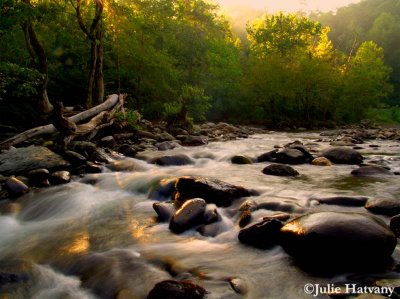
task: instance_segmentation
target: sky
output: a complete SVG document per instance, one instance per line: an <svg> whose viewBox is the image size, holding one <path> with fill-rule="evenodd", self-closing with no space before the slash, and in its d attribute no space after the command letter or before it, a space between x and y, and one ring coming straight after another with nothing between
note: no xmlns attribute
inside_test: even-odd
<svg viewBox="0 0 400 299"><path fill-rule="evenodd" d="M362 0L215 0L215 2L221 5L223 9L231 10L237 7L245 7L251 9L262 10L267 12L272 13L279 11L294 12L302 10L306 12L319 10L324 12L331 11L335 11L339 7L346 6L352 3L356 3Z"/></svg>

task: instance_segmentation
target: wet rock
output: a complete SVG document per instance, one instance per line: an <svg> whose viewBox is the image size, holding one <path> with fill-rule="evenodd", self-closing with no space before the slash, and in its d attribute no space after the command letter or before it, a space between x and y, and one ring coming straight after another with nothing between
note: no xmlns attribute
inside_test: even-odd
<svg viewBox="0 0 400 299"><path fill-rule="evenodd" d="M288 201L282 200L274 200L268 201L270 200L266 201L262 201L258 203L258 209L263 209L273 211L277 211L289 213L302 213L306 211L300 204L292 201L286 200Z"/></svg>
<svg viewBox="0 0 400 299"><path fill-rule="evenodd" d="M50 185L49 180L50 176L50 172L46 169L35 169L37 170L33 170L28 173L28 177L31 184L37 187L43 187L48 186Z"/></svg>
<svg viewBox="0 0 400 299"><path fill-rule="evenodd" d="M170 150L175 148L180 147L180 144L176 143L178 142L170 141L163 141L165 142L157 143L156 146L159 151L163 151Z"/></svg>
<svg viewBox="0 0 400 299"><path fill-rule="evenodd" d="M396 240L395 236L385 224L382 220L371 215L354 213L324 212L320 212L299 217L291 221L281 228L281 244L285 251L294 257L302 266L312 268L317 271L331 271L354 270L360 268L366 268L384 265L390 257L396 245Z"/></svg>
<svg viewBox="0 0 400 299"><path fill-rule="evenodd" d="M83 165L85 164L87 159L82 155L76 152L72 151L65 151L63 155L63 157L73 165L76 166Z"/></svg>
<svg viewBox="0 0 400 299"><path fill-rule="evenodd" d="M7 189L9 193L12 197L18 197L28 192L29 191L29 187L24 183L18 179L14 177L12 177L8 179L5 184Z"/></svg>
<svg viewBox="0 0 400 299"><path fill-rule="evenodd" d="M241 243L263 249L269 248L279 243L280 230L283 225L279 220L273 219L267 219L258 223L246 228L242 229L239 233L238 237Z"/></svg>
<svg viewBox="0 0 400 299"><path fill-rule="evenodd" d="M390 227L391 229L398 238L400 237L400 213L399 215L393 216L390 220Z"/></svg>
<svg viewBox="0 0 400 299"><path fill-rule="evenodd" d="M328 159L332 162L338 164L361 164L363 160L363 158L361 154L355 150L353 149L341 147L335 147L325 150L321 155Z"/></svg>
<svg viewBox="0 0 400 299"><path fill-rule="evenodd" d="M252 215L250 211L248 210L246 210L241 213L238 223L240 228L242 228L246 226L250 223L252 219Z"/></svg>
<svg viewBox="0 0 400 299"><path fill-rule="evenodd" d="M235 199L249 196L256 195L256 192L248 190L242 187L229 184L216 179L210 179L195 177L179 177L175 186L177 192L175 195L175 199L180 202L184 202L186 199L195 198L203 198L208 203L213 203L220 207L221 206L225 207L230 206Z"/></svg>
<svg viewBox="0 0 400 299"><path fill-rule="evenodd" d="M253 162L251 158L243 155L235 155L237 156L233 156L231 159L232 164L252 164Z"/></svg>
<svg viewBox="0 0 400 299"><path fill-rule="evenodd" d="M220 221L221 218L216 208L215 209L215 205L207 205L203 217L203 221L201 222L205 224L205 225L214 223L218 221Z"/></svg>
<svg viewBox="0 0 400 299"><path fill-rule="evenodd" d="M324 157L318 157L314 159L313 159L311 163L312 165L319 166L332 166L332 162L328 159Z"/></svg>
<svg viewBox="0 0 400 299"><path fill-rule="evenodd" d="M86 172L89 173L101 173L102 171L102 166L96 163L95 163L88 161L86 163Z"/></svg>
<svg viewBox="0 0 400 299"><path fill-rule="evenodd" d="M258 205L257 204L254 200L250 199L248 199L244 202L243 202L239 209L241 211L250 211L250 212L254 211L258 209Z"/></svg>
<svg viewBox="0 0 400 299"><path fill-rule="evenodd" d="M144 163L143 162L133 159L125 159L121 160L113 161L111 163L107 164L107 168L108 168L113 171L128 171L132 172L137 171L143 171L147 169L142 163Z"/></svg>
<svg viewBox="0 0 400 299"><path fill-rule="evenodd" d="M229 281L230 285L235 292L241 295L245 295L247 293L248 289L247 285L246 285L245 281L239 278L230 278Z"/></svg>
<svg viewBox="0 0 400 299"><path fill-rule="evenodd" d="M175 184L177 180L176 178L171 178L173 179L165 178L167 179L162 179L155 184L151 189L149 193L148 198L154 200L165 200L171 198L171 197L175 191Z"/></svg>
<svg viewBox="0 0 400 299"><path fill-rule="evenodd" d="M68 167L70 164L61 157L45 147L37 146L30 146L25 148L13 148L1 154L0 155L0 173L7 176L20 174L27 173L32 170L44 168L50 170L62 169Z"/></svg>
<svg viewBox="0 0 400 299"><path fill-rule="evenodd" d="M100 145L104 147L106 147L112 149L116 146L116 142L113 136L107 136L100 139Z"/></svg>
<svg viewBox="0 0 400 299"><path fill-rule="evenodd" d="M96 144L86 141L74 141L69 144L69 148L73 151L77 152L82 155L86 157L89 157L97 148Z"/></svg>
<svg viewBox="0 0 400 299"><path fill-rule="evenodd" d="M203 199L199 198L194 198L196 199L191 199L186 201L174 215L171 220L169 226L170 230L176 233L181 233L188 229L189 229L197 225L201 224L206 207L206 203Z"/></svg>
<svg viewBox="0 0 400 299"><path fill-rule="evenodd" d="M298 176L299 174L300 173L288 165L276 164L271 164L264 168L262 172L267 175L282 176Z"/></svg>
<svg viewBox="0 0 400 299"><path fill-rule="evenodd" d="M166 280L156 284L153 288L148 295L147 299L178 299L176 298L185 299L201 299L206 298L206 294L207 294L206 290L202 287L195 284L189 281Z"/></svg>
<svg viewBox="0 0 400 299"><path fill-rule="evenodd" d="M138 151L137 147L132 145L126 144L124 144L119 147L118 152L124 155L124 156L131 157L135 157Z"/></svg>
<svg viewBox="0 0 400 299"><path fill-rule="evenodd" d="M285 213L276 213L278 214L274 214L263 217L263 220L274 219L278 220L282 222L284 222L288 220L292 217L291 214Z"/></svg>
<svg viewBox="0 0 400 299"><path fill-rule="evenodd" d="M290 149L294 149L299 151L303 153L304 158L304 162L302 163L311 163L311 162L314 158L312 154L310 153L308 148L300 142L295 142L286 146Z"/></svg>
<svg viewBox="0 0 400 299"><path fill-rule="evenodd" d="M158 202L153 204L153 208L157 214L158 216L159 221L164 222L169 222L172 218L176 212L176 208L173 202Z"/></svg>
<svg viewBox="0 0 400 299"><path fill-rule="evenodd" d="M94 162L110 163L114 160L104 151L106 150L99 148L98 147L95 151L94 150L90 156L90 160Z"/></svg>
<svg viewBox="0 0 400 299"><path fill-rule="evenodd" d="M208 138L204 136L198 136L188 135L190 136L185 136L185 139L182 140L182 144L185 146L196 146L207 145L208 143Z"/></svg>
<svg viewBox="0 0 400 299"><path fill-rule="evenodd" d="M171 141L175 140L174 136L173 136L170 134L166 132L163 132L157 135L157 140L164 141Z"/></svg>
<svg viewBox="0 0 400 299"><path fill-rule="evenodd" d="M286 148L276 153L276 158L275 162L279 163L295 165L300 164L306 163L307 162L307 158L303 152L297 149L290 148Z"/></svg>
<svg viewBox="0 0 400 299"><path fill-rule="evenodd" d="M265 153L257 157L257 161L260 162L275 162L278 150L272 150L272 151Z"/></svg>
<svg viewBox="0 0 400 299"><path fill-rule="evenodd" d="M331 197L314 197L309 199L311 200L315 200L322 204L332 205L349 206L353 206L357 207L360 206L364 206L368 200L368 197L362 196L333 196Z"/></svg>
<svg viewBox="0 0 400 299"><path fill-rule="evenodd" d="M351 175L356 176L362 177L367 176L377 176L388 175L392 175L394 174L387 169L383 167L370 165L368 166L362 166L359 168L352 171L351 170Z"/></svg>
<svg viewBox="0 0 400 299"><path fill-rule="evenodd" d="M137 132L137 136L140 138L143 138L157 140L157 136L154 134L150 132L142 130L140 130Z"/></svg>
<svg viewBox="0 0 400 299"><path fill-rule="evenodd" d="M178 166L189 165L194 163L193 160L186 155L182 154L177 154L179 155L175 155L158 157L150 161L151 163L156 164L162 166Z"/></svg>
<svg viewBox="0 0 400 299"><path fill-rule="evenodd" d="M370 200L366 203L365 208L371 212L377 214L383 215L392 216L399 214L400 214L400 200L398 199L373 199L375 200Z"/></svg>
<svg viewBox="0 0 400 299"><path fill-rule="evenodd" d="M73 264L69 266L69 273L78 277L81 281L82 288L88 289L99 298L117 298L123 286L127 293L130 292L136 296L128 298L146 298L147 295L157 282L168 279L169 275L164 271L154 266L145 260L141 258L139 254L130 249L114 249L109 251L98 253L91 253L90 251L82 256L78 256L73 259Z"/></svg>
<svg viewBox="0 0 400 299"><path fill-rule="evenodd" d="M52 172L50 179L50 183L53 185L57 185L69 183L71 180L71 176L69 172L67 171L58 171L53 173Z"/></svg>

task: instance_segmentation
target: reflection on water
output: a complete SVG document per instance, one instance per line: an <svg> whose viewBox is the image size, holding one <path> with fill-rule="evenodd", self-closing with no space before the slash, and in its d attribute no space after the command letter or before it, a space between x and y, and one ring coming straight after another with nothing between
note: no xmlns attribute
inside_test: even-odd
<svg viewBox="0 0 400 299"><path fill-rule="evenodd" d="M298 268L287 254L278 246L270 250L260 250L242 245L238 242L237 235L239 230L237 210L245 198L228 208L217 208L222 222L208 228L214 237L206 237L193 230L177 235L170 233L167 223L157 223L152 204L156 201L148 199L149 192L159 183L168 185L170 178L187 175L212 177L259 191L261 195L251 198L263 208L253 214L253 223L272 213L289 212L297 215L314 211L326 210L366 212L364 208L318 205L309 198L339 195L362 195L371 198L398 199L400 193L399 176L380 178L355 178L349 174L357 166L341 165L322 167L307 165L294 165L301 175L297 178L287 178L268 176L261 172L267 163L244 165L231 165L230 157L239 154L255 157L272 149L276 145L282 145L295 140L312 141L320 138L316 133L289 134L274 133L266 135L257 135L245 140L213 143L207 146L191 148L178 148L161 154L186 154L197 162L192 165L177 167L157 167L132 158L112 166L124 171L89 175L68 185L40 190L26 195L12 203L0 203L0 272L21 269L17 266L22 259L31 266L21 270L29 278L6 286L0 293L1 298L144 298L155 283L168 278L189 279L203 286L210 292L208 298L311 298L303 292L303 285L310 282L324 284L354 280L354 273L332 277L315 277ZM398 146L390 142L375 141L380 145L379 154L374 151L367 159L380 160L393 169L400 168ZM372 281L376 278L395 281L400 279L396 272L380 273L363 273L358 275L356 281ZM231 278L246 286L246 295L239 295L233 290L230 283ZM314 150L323 150L329 143L313 143ZM157 156L160 152L148 152L143 154L149 158ZM7 268L1 264L5 261L15 266ZM397 261L400 251L397 247L394 256ZM366 144L364 152L372 152ZM294 224L291 230L299 230Z"/></svg>

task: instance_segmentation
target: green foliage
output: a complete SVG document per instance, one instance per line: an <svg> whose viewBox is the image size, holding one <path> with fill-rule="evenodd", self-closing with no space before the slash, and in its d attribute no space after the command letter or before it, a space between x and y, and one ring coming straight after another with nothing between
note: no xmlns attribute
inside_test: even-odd
<svg viewBox="0 0 400 299"><path fill-rule="evenodd" d="M4 62L0 62L0 100L16 98L28 98L37 96L37 87L42 83L43 77L38 71L28 68L20 66L16 64Z"/></svg>
<svg viewBox="0 0 400 299"><path fill-rule="evenodd" d="M128 110L124 112L118 111L115 115L116 122L126 129L136 131L140 129L140 125L139 122L140 118L140 114L135 110Z"/></svg>
<svg viewBox="0 0 400 299"><path fill-rule="evenodd" d="M366 117L371 120L378 123L382 124L395 125L399 125L400 123L400 107L396 106L392 107L380 108L370 108L366 113Z"/></svg>

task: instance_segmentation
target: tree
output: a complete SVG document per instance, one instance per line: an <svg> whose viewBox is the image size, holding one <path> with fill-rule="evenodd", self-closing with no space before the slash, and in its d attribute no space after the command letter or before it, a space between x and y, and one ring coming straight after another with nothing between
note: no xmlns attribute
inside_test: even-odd
<svg viewBox="0 0 400 299"><path fill-rule="evenodd" d="M82 0L76 0L75 4L72 0L70 1L76 11L76 15L79 26L87 38L89 39L91 47L90 56L90 64L86 90L87 88L85 104L89 108L96 104L102 103L104 96L104 86L103 63L104 58L103 39L103 18L104 0L94 0L94 4L95 4L93 17L89 27L86 25L82 11L83 9Z"/></svg>
<svg viewBox="0 0 400 299"><path fill-rule="evenodd" d="M368 108L375 107L392 92L393 88L389 82L389 78L391 70L384 62L384 50L372 41L365 41L358 49L355 56L351 59L349 67L343 77L344 82L343 87L344 89L341 100L343 117L348 121L357 121L364 117Z"/></svg>

